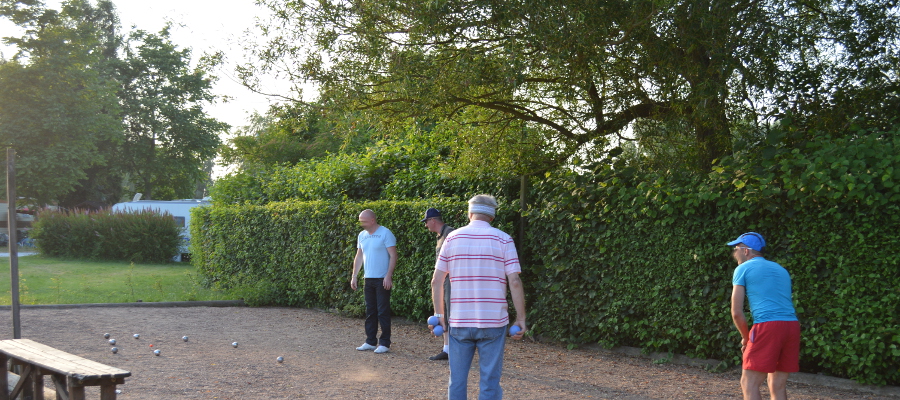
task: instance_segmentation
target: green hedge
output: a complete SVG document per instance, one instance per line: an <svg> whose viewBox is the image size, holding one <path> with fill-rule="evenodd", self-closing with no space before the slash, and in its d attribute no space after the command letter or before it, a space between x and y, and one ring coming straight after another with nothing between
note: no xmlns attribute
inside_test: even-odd
<svg viewBox="0 0 900 400"><path fill-rule="evenodd" d="M144 211L136 213L117 213L109 211L91 212L71 212L46 210L40 212L36 220L32 234L41 253L53 257L98 260L122 260L143 263L159 263L170 262L173 256L177 255L181 239L182 228L178 226L170 214L163 214L153 211Z"/></svg>
<svg viewBox="0 0 900 400"><path fill-rule="evenodd" d="M681 353L694 357L725 360L723 366L739 364L739 336L730 319L731 278L735 265L726 243L749 229L763 234L768 239L768 257L786 267L793 277L794 298L802 328L801 369L806 372L821 372L870 384L900 384L900 252L900 156L900 132L857 132L841 138L822 137L806 142L802 134L795 137L788 127L759 139L752 151L738 150L707 175L643 172L633 168L594 167L593 174L557 174L535 179L525 242L516 242L522 257L531 329L538 334L573 344L632 345L650 351ZM419 320L430 313L430 281L434 260L434 237L418 222L424 209L434 206L447 212L450 225L464 224L465 200L438 199L433 201L317 202L195 208L192 226L194 260L213 284L244 289L248 301L263 304L326 306L361 315L363 293L350 291L348 283L358 225L357 216L361 209L372 208L397 237L399 257L393 303L396 314ZM503 207L498 227L514 234L515 208Z"/></svg>
<svg viewBox="0 0 900 400"><path fill-rule="evenodd" d="M359 232L358 214L368 207L376 212L379 223L392 231L397 238L398 262L393 279L392 308L395 315L421 320L432 313L430 281L435 263L435 235L427 230L421 220L427 207L436 207L444 213L446 222L457 228L466 223L466 199L436 199L401 202L377 201L369 202L282 202L263 205L218 205L193 209L191 229L193 262L211 285L237 290L249 304L260 305L307 306L333 308L352 315L364 315L363 290L351 291L349 282L353 259L356 253L356 239ZM502 207L496 226L511 233L517 213L511 207Z"/></svg>
<svg viewBox="0 0 900 400"><path fill-rule="evenodd" d="M570 175L548 177L535 186L540 196L529 218L528 242L537 258L532 270L540 279L532 286L530 316L535 332L575 344L597 342L610 346L629 345L652 351L683 353L694 357L726 360L729 365L739 364L739 336L730 319L731 276L736 266L726 243L746 231L760 232L768 239L767 257L783 265L792 275L794 298L802 328L801 370L819 372L879 385L900 383L900 280L898 247L900 239L900 139L895 132L884 134L861 132L851 137L823 140L792 148L780 145L785 136L768 137L758 158L730 160L707 176L601 171L590 177Z"/></svg>

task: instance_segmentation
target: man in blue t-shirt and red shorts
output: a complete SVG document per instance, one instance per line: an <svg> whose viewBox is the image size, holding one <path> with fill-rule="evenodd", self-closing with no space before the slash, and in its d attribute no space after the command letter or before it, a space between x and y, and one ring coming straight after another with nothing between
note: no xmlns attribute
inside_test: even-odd
<svg viewBox="0 0 900 400"><path fill-rule="evenodd" d="M741 384L744 400L761 400L759 386L767 379L771 399L776 400L786 399L786 384L789 374L799 370L800 327L792 301L791 278L786 269L774 262L764 259L761 252L766 243L761 234L749 232L726 244L734 247L733 256L738 264L733 276L733 291L731 301L732 320L742 336L741 347L743 356ZM750 330L744 313L744 295L749 299L750 309L754 324Z"/></svg>

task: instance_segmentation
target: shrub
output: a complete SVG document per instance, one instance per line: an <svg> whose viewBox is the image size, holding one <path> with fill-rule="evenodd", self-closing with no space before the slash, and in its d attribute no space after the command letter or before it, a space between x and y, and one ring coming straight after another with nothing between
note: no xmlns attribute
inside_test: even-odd
<svg viewBox="0 0 900 400"><path fill-rule="evenodd" d="M133 213L115 213L108 210L97 212L74 212L43 210L38 214L32 234L41 253L53 257L98 260L120 260L144 263L161 263L168 262L177 254L181 239L182 229L175 222L170 214L153 211L144 211Z"/></svg>
<svg viewBox="0 0 900 400"><path fill-rule="evenodd" d="M458 227L468 223L466 199L434 199L413 201L331 202L290 202L270 203L264 206L246 205L199 207L192 210L192 251L194 264L211 285L238 290L248 303L258 305L307 306L332 308L351 314L362 314L363 290L352 291L349 286L353 260L356 253L356 237L359 232L358 213L369 207L377 213L379 223L391 230L397 238L398 262L393 279L392 308L395 315L419 320L432 313L430 282L435 262L435 235L427 230L420 221L427 207L436 207L442 211L448 224ZM512 234L516 213L514 208L503 206L494 225Z"/></svg>

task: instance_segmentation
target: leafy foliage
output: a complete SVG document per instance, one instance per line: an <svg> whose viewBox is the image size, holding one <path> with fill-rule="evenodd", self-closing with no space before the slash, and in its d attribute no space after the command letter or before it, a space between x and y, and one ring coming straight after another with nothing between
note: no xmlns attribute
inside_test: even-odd
<svg viewBox="0 0 900 400"><path fill-rule="evenodd" d="M125 51L126 55L119 65L119 74L122 87L120 94L126 128L121 161L124 169L146 199L192 198L197 185L209 175L204 169L206 162L213 159L220 144L218 134L227 130L228 125L206 115L202 108L203 104L217 99L211 92L214 79L209 73L219 61L219 55L203 57L199 65L194 67L190 66L190 49L179 49L169 40L168 26L155 35L139 30L131 34Z"/></svg>
<svg viewBox="0 0 900 400"><path fill-rule="evenodd" d="M372 2L263 0L276 17L261 29L267 43L254 49L255 59L242 70L245 77L275 69L296 80L319 83L323 98L359 108L381 110L399 119L428 116L474 124L506 127L515 121L546 136L546 150L559 165L579 153L602 159L646 119L649 125L680 126L678 141L691 141L692 169L708 172L716 160L729 153L734 125L749 123L756 125L790 112L820 126L839 127L852 120L877 117L883 125L896 102L899 27L896 0L872 0L800 2L764 1L563 1L428 1ZM494 129L509 142L521 136L519 129ZM515 160L519 148L503 157Z"/></svg>
<svg viewBox="0 0 900 400"><path fill-rule="evenodd" d="M897 384L900 380L900 319L892 312L900 303L900 275L896 267L900 258L889 250L900 244L895 233L900 226L898 210L900 172L894 166L900 164L900 132L859 131L839 138L823 136L800 147L783 145L792 139L790 128L771 132L753 152L742 152L705 176L673 172L635 175L629 170L598 170L594 176L556 174L535 185L539 199L529 215L529 244L534 246L535 264L531 321L536 332L574 344L596 342L606 345L631 345L654 351L684 353L692 357L720 359L739 364L739 337L730 320L731 276L735 266L724 243L746 231L755 230L767 237L769 258L783 265L792 275L795 303L802 328L801 366L805 372L823 372L873 384Z"/></svg>
<svg viewBox="0 0 900 400"><path fill-rule="evenodd" d="M61 12L45 9L34 2L16 2L3 0L0 4L0 13L26 29L23 38L4 38L7 42L16 45L19 51L12 60L0 60L0 143L16 147L17 194L35 199L39 204L45 204L74 190L92 168L105 167L111 162L110 154L104 150L113 146L121 139L122 128L116 94L116 83L109 73L108 47L115 46L114 40L107 37L102 28L115 21L115 16L108 11L109 2L101 2L98 9L83 1L74 1L66 5Z"/></svg>
<svg viewBox="0 0 900 400"><path fill-rule="evenodd" d="M135 213L118 213L107 210L94 213L72 212L44 210L38 215L32 234L41 253L47 256L76 259L103 260L118 260L142 263L168 263L178 252L182 231L170 214L147 210Z"/></svg>
<svg viewBox="0 0 900 400"><path fill-rule="evenodd" d="M265 205L219 205L193 208L191 229L193 262L211 285L225 289L234 289L244 294L245 302L258 305L313 306L333 308L360 316L364 308L362 290L352 291L349 286L357 235L361 229L357 224L359 211L369 208L377 213L379 223L392 231L397 238L398 262L393 280L392 307L394 314L415 319L423 319L431 313L430 281L435 263L435 236L419 222L426 208L435 207L443 211L447 223L457 227L467 223L465 199L432 199L420 201L304 202L294 201L269 203ZM508 207L503 207L494 226L513 233L511 220L517 215Z"/></svg>

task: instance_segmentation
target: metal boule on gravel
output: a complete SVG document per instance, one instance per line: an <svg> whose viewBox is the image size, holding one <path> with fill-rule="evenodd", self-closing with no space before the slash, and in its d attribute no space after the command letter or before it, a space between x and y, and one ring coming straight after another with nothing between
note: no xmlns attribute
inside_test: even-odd
<svg viewBox="0 0 900 400"><path fill-rule="evenodd" d="M112 353L115 354L118 352L118 348L116 347L112 347L111 350Z"/></svg>
<svg viewBox="0 0 900 400"><path fill-rule="evenodd" d="M109 339L111 335L108 333L106 333L102 336L106 339Z"/></svg>
<svg viewBox="0 0 900 400"><path fill-rule="evenodd" d="M183 336L182 339L184 342L188 342L188 338L189 340L188 336Z"/></svg>
<svg viewBox="0 0 900 400"><path fill-rule="evenodd" d="M115 345L116 344L116 340L115 339L111 339L107 342L111 345Z"/></svg>
<svg viewBox="0 0 900 400"><path fill-rule="evenodd" d="M140 335L139 334L135 334L132 336L136 339L139 339L140 337Z"/></svg>
<svg viewBox="0 0 900 400"><path fill-rule="evenodd" d="M153 351L154 355L159 356L161 353L161 351L157 349L158 350L155 350Z"/></svg>
<svg viewBox="0 0 900 400"><path fill-rule="evenodd" d="M239 347L238 346L238 342L233 342L232 345L235 348Z"/></svg>
<svg viewBox="0 0 900 400"><path fill-rule="evenodd" d="M280 356L275 360L279 363L282 363L284 360L284 358Z"/></svg>

